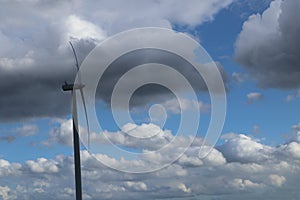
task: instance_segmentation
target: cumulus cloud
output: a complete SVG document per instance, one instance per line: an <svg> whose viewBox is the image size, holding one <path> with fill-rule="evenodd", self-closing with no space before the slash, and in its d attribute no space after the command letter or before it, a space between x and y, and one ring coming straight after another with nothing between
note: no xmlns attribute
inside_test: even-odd
<svg viewBox="0 0 300 200"><path fill-rule="evenodd" d="M286 102L289 102L295 100L295 99L300 97L300 90L296 90L294 93L288 95L285 99Z"/></svg>
<svg viewBox="0 0 300 200"><path fill-rule="evenodd" d="M68 27L68 31L66 34L66 38L64 39L68 40L70 38L74 38L78 39L85 38L89 38L91 39L100 41L106 38L106 33L96 25L90 22L79 18L79 17L75 15L71 15L66 19L65 26Z"/></svg>
<svg viewBox="0 0 300 200"><path fill-rule="evenodd" d="M73 123L72 119L66 120L61 120L63 119L59 120L59 127L55 127L49 131L49 137L47 140L40 142L44 145L46 145L48 146L54 143L55 142L66 145L71 146L73 145Z"/></svg>
<svg viewBox="0 0 300 200"><path fill-rule="evenodd" d="M189 110L198 109L203 112L208 112L210 109L210 105L205 103L201 101L198 101L186 99L179 99L179 101L176 99L171 99L166 101L161 105L168 111L175 114L179 114L181 110ZM181 107L180 108L180 103L183 106Z"/></svg>
<svg viewBox="0 0 300 200"><path fill-rule="evenodd" d="M236 82L240 84L241 83L245 81L245 77L244 74L235 72L233 72L232 75L233 80L237 81Z"/></svg>
<svg viewBox="0 0 300 200"><path fill-rule="evenodd" d="M186 193L190 193L191 191L191 189L186 187L186 185L182 183L181 182L178 186L178 188L182 190L182 191Z"/></svg>
<svg viewBox="0 0 300 200"><path fill-rule="evenodd" d="M62 116L69 113L70 96L61 92L61 84L65 81L73 82L75 75L74 61L70 48L67 44L68 40L72 40L78 53L80 63L90 51L103 39L111 35L131 28L149 26L154 26L171 28L173 23L190 26L194 26L213 19L215 14L230 4L233 0L193 1L188 2L179 0L175 2L155 1L133 1L128 2L106 1L62 1L58 2L37 0L37 1L3 1L0 10L0 42L2 47L0 51L0 92L3 97L0 101L1 120L17 120L25 118L50 117Z"/></svg>
<svg viewBox="0 0 300 200"><path fill-rule="evenodd" d="M26 161L26 165L30 170L31 171L35 173L57 173L59 170L55 162L50 160L48 160L45 158L40 158L36 160L38 161L34 161L30 160Z"/></svg>
<svg viewBox="0 0 300 200"><path fill-rule="evenodd" d="M250 104L263 99L263 95L261 93L253 92L252 93L248 93L247 96L247 102L250 103Z"/></svg>
<svg viewBox="0 0 300 200"><path fill-rule="evenodd" d="M241 191L253 188L258 188L259 190L259 188L264 186L263 184L255 183L254 184L251 180L245 179L245 180L238 178L233 180L228 184L232 187L237 190L241 190Z"/></svg>
<svg viewBox="0 0 300 200"><path fill-rule="evenodd" d="M35 135L39 132L39 127L37 125L33 124L24 124L23 126L15 128L15 129L8 130L4 131L4 136L0 137L0 140L3 140L9 142L9 143L14 141L19 137L27 137Z"/></svg>
<svg viewBox="0 0 300 200"><path fill-rule="evenodd" d="M134 190L139 191L146 191L147 189L147 185L143 182L137 181L139 182L128 181L126 182L125 183L126 187L127 187Z"/></svg>
<svg viewBox="0 0 300 200"><path fill-rule="evenodd" d="M110 165L126 168L131 168L155 167L157 163L163 162L176 154L177 150L184 147L185 143L189 138L182 138L181 143L177 143L174 149L163 155L158 153L151 157L143 156L136 158L116 158L112 155L98 154L91 155L85 150L81 151L82 165L82 171L84 186L84 196L89 199L140 199L141 195L146 199L152 199L164 197L169 199L181 197L186 198L196 196L204 199L209 196L218 199L238 199L242 198L259 199L271 198L280 195L285 198L297 196L297 183L300 179L298 175L300 170L299 166L300 162L299 154L300 150L300 133L295 134L294 139L275 147L268 146L249 136L242 134L229 133L222 136L223 143L211 150L208 146L202 147L200 151L201 139L197 138L180 158L167 167L160 170L144 174L133 174L120 172L110 169L99 162L96 158L100 158ZM72 199L74 194L73 185L73 164L72 157L60 155L51 159L41 158L27 161L23 164L17 163L11 163L5 160L0 160L0 177L13 181L20 179L34 183L29 185L23 182L13 187L4 183L0 184L10 189L9 195L17 196L24 195L32 198L61 199ZM119 145L136 149L141 148L148 151L155 151L161 144L165 144L173 138L172 132L163 131L154 125L146 124L138 126L131 124L124 127L124 131L133 127L142 134L152 135L151 131L162 131L157 139L147 138L149 144L128 138L121 132L104 132L109 139ZM70 130L71 125L70 120L61 120L61 132L65 131L71 141L72 137ZM103 144L109 144L101 137L94 135L92 139ZM198 154L200 152L205 154L206 149L211 152L205 157ZM67 139L58 136L57 139L66 144ZM288 193L294 191L293 195Z"/></svg>
<svg viewBox="0 0 300 200"><path fill-rule="evenodd" d="M105 1L92 1L91 3L81 2L77 3L77 8L87 7L87 9L82 9L78 12L84 16L89 16L91 12L96 16L95 21L101 21L103 25L109 32L118 32L129 28L133 28L141 26L165 26L171 27L172 23L180 24L184 24L189 26L193 26L201 24L206 21L213 20L214 16L219 10L228 6L234 1L228 0L223 1L219 0L205 1L201 1L193 0L188 3L184 1L178 0L172 2L158 1L152 1L142 2L133 0L129 3L125 2L109 1L103 0ZM182 12L187 10L190 12Z"/></svg>
<svg viewBox="0 0 300 200"><path fill-rule="evenodd" d="M275 186L280 187L286 182L286 178L284 176L280 176L275 174L271 174L269 177L269 180L270 178L272 184Z"/></svg>
<svg viewBox="0 0 300 200"><path fill-rule="evenodd" d="M296 19L300 18L298 10L300 6L300 2L292 0L274 0L270 5L262 14L256 14L249 17L247 21L243 24L243 28L236 41L235 55L236 59L241 66L245 67L248 71L257 81L259 85L264 88L282 88L287 89L299 87L300 83L298 78L300 74L299 68L300 62L299 33L300 25Z"/></svg>
<svg viewBox="0 0 300 200"><path fill-rule="evenodd" d="M91 155L86 151L81 151L82 164L83 188L84 197L88 199L154 199L163 197L167 199L181 198L186 199L193 198L210 199L207 197L218 199L271 199L277 197L290 199L300 196L298 190L300 157L294 154L299 151L300 142L289 142L273 147L267 146L254 139L244 135L232 133L224 136L224 144L212 150L208 157L200 159L198 153L200 143L194 144L188 149L178 161L167 167L155 172L143 174L133 174L118 172L103 165L94 158L102 155ZM73 169L74 165L72 157L59 155L52 159L40 158L22 163L13 163L0 158L0 194L1 198L14 199L26 198L35 199L74 199L74 178ZM146 164L153 165L142 158L138 162L125 159L113 159L106 155L108 159L112 159L116 163L129 167ZM160 157L152 157L158 161ZM9 184L12 180L16 184Z"/></svg>
<svg viewBox="0 0 300 200"><path fill-rule="evenodd" d="M254 140L250 137L242 134L238 135L232 134L228 134L221 136L226 140L225 144L221 145L219 148L224 155L227 160L232 162L236 161L248 163L249 162L261 161L267 159L268 159L268 155L272 152L272 148L268 146L266 146Z"/></svg>
<svg viewBox="0 0 300 200"><path fill-rule="evenodd" d="M259 12L263 12L269 5L272 0L250 0L252 1L246 0L240 0L231 5L229 9L234 13L239 14L242 19L246 19L246 18L254 13Z"/></svg>
<svg viewBox="0 0 300 200"><path fill-rule="evenodd" d="M128 123L123 126L120 131L114 132L104 131L100 133L91 132L90 138L91 144L110 144L111 141L114 144L126 147L134 148L138 148L140 147L146 150L153 150L158 149L163 146L170 142L174 137L170 130L163 130L158 126L154 124L143 124L139 125ZM64 145L73 146L73 137L72 120L70 119L68 120L60 120L60 123L58 127L54 127L49 133L49 138L45 141L41 143L45 145L50 145L57 142ZM82 141L86 143L87 131L83 127L79 127L79 130Z"/></svg>
<svg viewBox="0 0 300 200"><path fill-rule="evenodd" d="M22 165L18 163L10 163L9 161L2 159L0 159L0 177L5 176L14 176L20 174Z"/></svg>
<svg viewBox="0 0 300 200"><path fill-rule="evenodd" d="M292 126L291 128L296 131L300 131L300 123L297 124Z"/></svg>
<svg viewBox="0 0 300 200"><path fill-rule="evenodd" d="M112 95L118 85L117 100L114 107L123 108L122 103L127 101L126 96L131 93L130 89L139 86L132 95L129 103L131 107L143 107L147 103L160 104L169 99L176 98L172 92L181 94L191 89L184 83L183 78L188 81L191 87L196 93L203 92L207 92L207 86L202 76L198 72L194 66L186 60L174 53L158 49L153 49L145 48L123 54L109 64L99 81L96 95L110 106ZM165 44L169 49L180 49L185 55L190 56L195 53L194 49L186 42L178 41L176 37L170 37L170 35L165 33L160 33L158 38L148 39L155 35L143 32L143 36L147 40L136 40L140 33L135 32L129 36L113 42L114 45L108 45L109 43L98 48L95 51L100 53L105 52L108 58L115 56L115 52L119 51L120 47L130 46L134 43L145 45L144 41L156 41L159 39L159 45ZM221 74L223 82L227 83L228 79L226 73L220 64L209 60L207 64L202 64L201 69L205 70L211 80L219 80L219 73ZM83 74L83 81L91 83L94 79L90 77L95 77L96 73L90 73L94 71L92 69L98 69L99 63L85 65L86 69ZM171 66L172 70L161 67L161 65ZM145 84L145 80L151 80L149 84ZM219 70L215 71L213 66L217 66ZM216 92L219 92L220 87L216 87ZM102 58L103 66L107 64ZM123 77L122 83L118 82ZM144 66L137 69L136 66ZM164 84L164 86L160 85L159 83ZM160 67L156 64L161 64ZM178 72L176 74L174 70Z"/></svg>
<svg viewBox="0 0 300 200"><path fill-rule="evenodd" d="M30 125L26 124L21 127L16 129L17 134L21 136L31 136L37 134L39 131L39 129L37 125L29 124Z"/></svg>
<svg viewBox="0 0 300 200"><path fill-rule="evenodd" d="M7 200L12 199L9 193L10 193L10 188L6 186L2 187L1 185L0 187L0 196L1 196L3 200Z"/></svg>

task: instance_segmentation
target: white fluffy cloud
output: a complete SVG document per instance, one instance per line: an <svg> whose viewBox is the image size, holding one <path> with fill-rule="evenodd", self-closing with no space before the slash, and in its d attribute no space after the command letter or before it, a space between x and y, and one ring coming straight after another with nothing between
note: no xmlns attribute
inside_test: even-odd
<svg viewBox="0 0 300 200"><path fill-rule="evenodd" d="M24 125L21 127L16 129L17 134L21 136L31 136L37 134L39 131L39 129L37 125L30 124L28 125Z"/></svg>
<svg viewBox="0 0 300 200"><path fill-rule="evenodd" d="M163 130L155 124L144 124L138 125L129 123L124 125L121 129L121 131L113 132L104 131L100 133L91 132L90 138L91 144L110 144L110 142L117 145L133 148L137 148L141 147L146 150L153 150L158 149L166 144L175 138L169 130ZM45 145L50 145L56 142L66 145L71 146L73 145L73 141L72 120L71 119L67 120L59 120L60 123L58 127L54 127L49 133L49 138L45 141L41 143ZM87 131L83 127L79 127L82 141L87 145Z"/></svg>
<svg viewBox="0 0 300 200"><path fill-rule="evenodd" d="M134 190L139 191L145 191L147 190L147 186L144 182L136 181L138 182L128 181L126 182L125 183L126 187L127 187Z"/></svg>
<svg viewBox="0 0 300 200"><path fill-rule="evenodd" d="M78 9L80 14L84 16L90 16L92 12L94 22L102 25L109 33L113 33L121 31L125 29L143 26L156 26L171 27L171 23L183 24L191 26L202 24L203 22L213 20L215 14L221 9L226 7L232 3L232 0L213 0L209 1L207 0L201 1L193 0L188 2L180 0L170 1L144 1L130 0L129 2L109 1L105 0L99 1L95 1L88 2L81 1L76 5L76 9ZM79 9L83 7L87 9Z"/></svg>
<svg viewBox="0 0 300 200"><path fill-rule="evenodd" d="M12 199L14 198L10 195L10 188L6 186L2 187L1 185L0 187L0 198L1 196L3 200L7 200Z"/></svg>
<svg viewBox="0 0 300 200"><path fill-rule="evenodd" d="M48 160L45 158L38 158L37 161L34 161L30 160L26 161L26 165L30 170L31 171L35 173L57 173L59 170L55 162L50 160Z"/></svg>
<svg viewBox="0 0 300 200"><path fill-rule="evenodd" d="M0 177L10 176L14 176L19 174L22 166L20 165L22 164L16 163L11 163L6 160L0 159Z"/></svg>
<svg viewBox="0 0 300 200"><path fill-rule="evenodd" d="M244 75L241 73L233 72L232 75L232 79L236 81L236 82L240 84L245 81L245 75Z"/></svg>
<svg viewBox="0 0 300 200"><path fill-rule="evenodd" d="M300 97L300 90L299 89L297 90L293 93L288 95L285 99L286 102L289 102L295 100L295 99Z"/></svg>
<svg viewBox="0 0 300 200"><path fill-rule="evenodd" d="M14 141L19 137L27 137L35 135L39 132L39 127L37 125L33 124L25 124L21 126L10 130L6 130L7 133L0 137L0 140L3 140L9 143Z"/></svg>
<svg viewBox="0 0 300 200"><path fill-rule="evenodd" d="M166 110L170 112L175 114L179 114L181 110L191 110L198 109L203 112L208 112L210 109L210 105L205 103L201 101L198 102L198 101L186 99L179 99L179 101L176 99L171 99L166 101L162 104ZM182 107L181 109L180 105L181 103Z"/></svg>
<svg viewBox="0 0 300 200"><path fill-rule="evenodd" d="M78 16L74 15L70 15L67 19L65 23L65 25L67 29L66 38L64 39L68 40L71 38L81 39L84 38L95 39L99 41L103 40L106 36L105 32L99 28L99 27L92 23L91 22L80 19Z"/></svg>
<svg viewBox="0 0 300 200"><path fill-rule="evenodd" d="M253 92L248 94L247 95L247 102L249 103L253 103L262 99L263 99L263 95L261 93Z"/></svg>
<svg viewBox="0 0 300 200"><path fill-rule="evenodd" d="M237 135L231 133L231 134L224 135L223 137L226 141L225 144L221 145L219 148L223 154L224 154L228 161L236 161L244 163L261 161L267 159L268 159L269 154L274 150L270 147L264 145L243 134Z"/></svg>
<svg viewBox="0 0 300 200"><path fill-rule="evenodd" d="M280 187L286 182L286 178L284 176L280 176L275 174L271 174L270 176L269 174L269 179L270 179L272 184L278 187Z"/></svg>
<svg viewBox="0 0 300 200"><path fill-rule="evenodd" d="M176 153L176 149L180 149L184 142L178 144L174 150L165 155L158 154L150 158L154 161L149 162L147 157L142 157L138 159L114 158L104 154L96 154L92 156L85 150L81 152L82 163L83 191L86 199L153 199L163 197L171 199L195 197L205 199L213 198L218 199L271 199L276 196L291 199L300 195L297 185L300 179L299 173L300 169L300 143L295 139L273 148L263 144L258 140L242 134L229 133L223 136L224 143L211 150L207 157L203 158L199 154L201 140L197 139L179 159L171 165L155 172L143 174L134 174L119 172L105 166L94 158L100 157L106 159L112 164L122 166L126 168L133 168L153 166ZM60 155L52 159L40 158L33 160L28 160L23 164L9 162L0 158L0 197L9 199L19 198L42 199L74 199L74 186L73 161L72 157ZM148 132L157 127L141 125L138 130ZM133 147L150 148L144 144L134 143ZM105 133L113 138L120 133ZM115 139L127 145L130 141ZM61 121L61 123L67 125L69 121ZM294 138L300 137L299 132ZM70 131L66 127L64 131ZM202 153L206 147L202 147Z"/></svg>

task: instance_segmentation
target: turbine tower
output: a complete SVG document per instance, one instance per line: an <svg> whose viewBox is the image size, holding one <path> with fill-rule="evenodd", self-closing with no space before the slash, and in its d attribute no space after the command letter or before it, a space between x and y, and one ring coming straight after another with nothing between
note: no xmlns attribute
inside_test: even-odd
<svg viewBox="0 0 300 200"><path fill-rule="evenodd" d="M73 142L74 154L75 176L76 200L82 200L82 192L81 171L80 151L79 130L77 130L77 126L79 129L78 120L77 106L76 97L76 93L75 95L76 90L79 90L82 101L84 108L85 115L87 127L88 139L88 146L89 144L89 125L85 100L84 94L83 90L84 86L81 81L81 78L79 70L79 66L77 56L74 48L71 42L69 42L73 52L75 58L77 71L78 80L79 84L68 84L66 81L65 83L62 87L63 91L71 91L72 95L72 110L73 132Z"/></svg>

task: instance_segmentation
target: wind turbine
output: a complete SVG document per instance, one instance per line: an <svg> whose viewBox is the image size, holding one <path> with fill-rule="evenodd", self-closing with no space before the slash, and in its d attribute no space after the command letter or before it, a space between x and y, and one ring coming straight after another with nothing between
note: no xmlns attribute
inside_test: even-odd
<svg viewBox="0 0 300 200"><path fill-rule="evenodd" d="M78 134L77 126L79 129L78 120L77 106L76 97L76 90L79 90L82 101L84 108L85 115L87 127L88 139L88 146L89 144L90 139L89 128L89 123L87 114L86 103L83 90L84 86L81 81L81 78L77 56L74 48L71 42L69 42L70 45L72 49L75 59L77 71L78 80L78 84L68 84L66 81L65 83L62 87L63 91L71 91L72 95L72 110L73 132L73 143L74 153L75 175L75 180L76 196L76 200L82 200L82 192L81 171L80 150L79 132Z"/></svg>

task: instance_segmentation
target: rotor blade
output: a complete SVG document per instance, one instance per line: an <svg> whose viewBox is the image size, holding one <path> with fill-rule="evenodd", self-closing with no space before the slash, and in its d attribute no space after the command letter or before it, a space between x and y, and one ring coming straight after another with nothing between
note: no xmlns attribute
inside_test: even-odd
<svg viewBox="0 0 300 200"><path fill-rule="evenodd" d="M78 82L80 85L82 84L80 71L79 70L79 65L77 55L74 47L72 43L71 42L70 40L69 43L71 47L75 58L76 66L77 70Z"/></svg>
<svg viewBox="0 0 300 200"><path fill-rule="evenodd" d="M84 108L85 115L87 127L88 135L88 147L89 149L90 141L90 137L89 124L87 112L86 103L83 91L83 90L82 86L80 89L80 93L82 101ZM70 40L69 43L72 49L75 59L76 63L77 73L79 85L82 85L81 79L81 75L79 69L79 65L77 55L74 47L72 43L71 42Z"/></svg>
<svg viewBox="0 0 300 200"><path fill-rule="evenodd" d="M80 88L80 93L82 101L84 108L85 115L87 128L88 140L88 150L90 146L90 135L89 124L87 112L86 103L83 91L83 88Z"/></svg>
<svg viewBox="0 0 300 200"><path fill-rule="evenodd" d="M79 71L79 66L77 56L73 45L70 40L69 43L71 47L75 58L77 71Z"/></svg>

